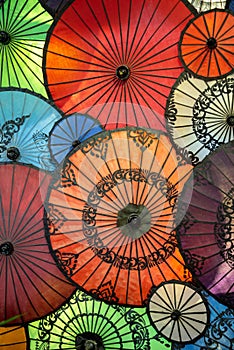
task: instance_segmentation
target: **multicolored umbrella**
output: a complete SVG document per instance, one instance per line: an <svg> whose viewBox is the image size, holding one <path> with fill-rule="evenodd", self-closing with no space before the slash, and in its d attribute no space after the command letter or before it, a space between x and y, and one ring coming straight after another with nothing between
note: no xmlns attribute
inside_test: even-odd
<svg viewBox="0 0 234 350"><path fill-rule="evenodd" d="M102 132L84 142L71 153L64 164L60 174L52 183L49 192L47 202L47 221L48 239L55 258L62 271L73 281L90 293L111 302L122 304L141 306L146 298L152 286L173 278L181 280L188 278L183 262L177 248L177 242L173 231L174 225L175 205L185 182L192 170L192 166L185 161L182 156L176 153L166 135L162 133L138 128L124 129Z"/></svg>
<svg viewBox="0 0 234 350"><path fill-rule="evenodd" d="M234 15L230 11L214 9L201 14L189 22L182 33L179 47L181 60L186 70L188 70L198 77L202 77L204 79L212 79L224 76L233 72L234 66L234 57L233 53L234 37L234 29L233 25L234 19Z"/></svg>
<svg viewBox="0 0 234 350"><path fill-rule="evenodd" d="M131 116L123 109L124 114L122 117L124 125L143 126L158 129L159 124L163 125L164 120L163 116L167 97L173 84L183 69L178 56L178 44L182 28L194 16L182 1L170 0L165 7L165 2L156 0L149 1L141 0L134 2L134 7L131 0L116 0L112 1L104 0L75 0L55 21L48 34L44 58L45 69L44 73L49 95L65 113L82 112L97 118L106 127L110 122L114 128L119 126L116 122L115 110L107 120L106 104L129 103L148 108L153 111L153 117L148 119L139 108L139 113L134 114L134 107ZM94 115L89 109L97 104L102 105L103 109L100 114ZM128 119L134 123L127 123Z"/></svg>
<svg viewBox="0 0 234 350"><path fill-rule="evenodd" d="M0 68L0 87L7 87L11 86L25 88L47 96L44 84L42 68L42 58L46 35L52 22L52 17L43 8L38 0L7 0L1 1L0 10Z"/></svg>
<svg viewBox="0 0 234 350"><path fill-rule="evenodd" d="M227 0L187 0L195 7L198 12L202 12L217 8L220 9L225 9Z"/></svg>
<svg viewBox="0 0 234 350"><path fill-rule="evenodd" d="M13 326L11 327L0 327L0 349L2 349L7 350L5 349L14 350L26 350L27 348L27 340L25 330L25 328L20 326Z"/></svg>
<svg viewBox="0 0 234 350"><path fill-rule="evenodd" d="M218 148L222 144L227 143L234 139L234 75L229 75L221 79L214 80L207 82L201 79L196 78L189 73L185 72L180 77L174 86L168 99L167 109L165 114L167 121L167 129L177 147L185 149L193 164L195 165L211 152Z"/></svg>
<svg viewBox="0 0 234 350"><path fill-rule="evenodd" d="M171 349L171 344L163 338L157 339L157 333L151 326L148 318L145 309L133 309L112 305L108 305L102 301L98 301L88 296L83 292L77 290L70 300L58 310L39 321L30 323L28 327L30 350L45 349L51 349L104 350L118 349L127 350L157 349L160 350Z"/></svg>
<svg viewBox="0 0 234 350"><path fill-rule="evenodd" d="M1 110L0 119L0 162L22 162L27 164L31 164L48 171L52 171L56 169L56 164L51 158L48 146L48 135L55 122L62 118L60 111L56 108L47 100L38 95L27 90L9 88L7 89L0 89L0 106Z"/></svg>
<svg viewBox="0 0 234 350"><path fill-rule="evenodd" d="M234 226L234 204L233 200L234 188L234 175L233 171L234 159L234 142L221 146L194 169L193 188L192 198L190 194L191 188L191 182L188 180L181 195L178 207L178 213L185 203L188 208L187 212L178 228L178 238L180 241L181 250L188 267L203 285L207 289L222 302L233 308L234 304L234 265L233 252L234 242L233 238ZM187 195L189 191L189 204Z"/></svg>
<svg viewBox="0 0 234 350"><path fill-rule="evenodd" d="M0 217L0 321L12 319L8 324L18 324L37 319L51 312L62 304L74 291L74 287L65 278L54 262L49 250L45 237L43 217L44 213L44 208L43 203L51 180L51 176L31 166L30 167L22 164L6 164L0 164L0 207L1 205ZM21 316L14 319L17 314Z"/></svg>
<svg viewBox="0 0 234 350"><path fill-rule="evenodd" d="M208 305L209 311L209 322L206 329L205 333L199 339L195 341L191 344L181 345L177 343L172 345L172 349L175 350L183 349L186 350L195 350L216 349L229 350L233 349L234 343L234 310L223 305L216 300L207 293L200 289L200 291L204 299L205 298Z"/></svg>
<svg viewBox="0 0 234 350"><path fill-rule="evenodd" d="M192 284L176 281L172 281L165 283L163 283L152 291L148 306L148 312L152 323L158 331L165 337L171 341L181 344L194 342L203 335L209 322L209 317L208 306L205 299Z"/></svg>
<svg viewBox="0 0 234 350"><path fill-rule="evenodd" d="M49 146L52 156L57 163L61 163L69 152L82 142L88 138L104 130L103 129L98 121L98 120L91 118L90 116L76 113L65 117L57 121L51 131L49 137Z"/></svg>

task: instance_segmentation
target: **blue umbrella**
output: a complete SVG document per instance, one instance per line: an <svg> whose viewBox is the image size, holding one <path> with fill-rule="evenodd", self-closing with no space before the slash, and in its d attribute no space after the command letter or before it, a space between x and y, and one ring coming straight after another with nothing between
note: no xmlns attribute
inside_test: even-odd
<svg viewBox="0 0 234 350"><path fill-rule="evenodd" d="M229 9L232 11L234 11L234 0L230 0L229 5Z"/></svg>
<svg viewBox="0 0 234 350"><path fill-rule="evenodd" d="M49 139L49 145L52 155L56 162L61 163L64 159L67 154L75 147L88 138L104 130L103 129L98 120L94 119L86 114L81 114L75 113L65 117L60 120L56 123L51 131Z"/></svg>
<svg viewBox="0 0 234 350"><path fill-rule="evenodd" d="M48 135L55 122L61 118L60 112L47 100L40 95L38 95L27 90L12 88L0 89L0 162L19 162L33 165L42 169L49 171L53 171L56 167L51 158L48 146Z"/></svg>

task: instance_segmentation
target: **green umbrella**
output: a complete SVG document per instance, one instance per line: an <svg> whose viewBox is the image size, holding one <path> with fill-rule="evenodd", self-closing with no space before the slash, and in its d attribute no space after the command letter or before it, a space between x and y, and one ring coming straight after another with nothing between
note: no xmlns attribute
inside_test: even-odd
<svg viewBox="0 0 234 350"><path fill-rule="evenodd" d="M43 95L47 96L43 80L42 65L42 57L45 39L48 30L52 22L52 17L41 5L39 1L35 0L6 0L1 2L0 9L0 87L7 87L12 86L16 87L27 88Z"/></svg>
<svg viewBox="0 0 234 350"><path fill-rule="evenodd" d="M96 300L82 291L77 290L75 294L71 297L70 301L53 313L42 319L31 323L28 327L30 350L49 349L105 350L117 349L128 350L147 350L152 349L163 350L171 348L171 344L157 334L155 330L150 324L145 308L136 309L113 305L109 305L101 300Z"/></svg>

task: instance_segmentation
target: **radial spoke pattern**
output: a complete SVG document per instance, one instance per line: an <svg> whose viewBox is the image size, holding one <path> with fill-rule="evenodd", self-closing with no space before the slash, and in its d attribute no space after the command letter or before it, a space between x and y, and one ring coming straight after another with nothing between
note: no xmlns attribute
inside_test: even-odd
<svg viewBox="0 0 234 350"><path fill-rule="evenodd" d="M0 90L0 132L1 136L0 145L0 155L1 161L11 162L14 161L19 161L27 164L31 164L48 171L54 171L56 164L51 158L48 146L48 135L55 122L62 118L59 111L40 95L34 94L26 90L9 88Z"/></svg>
<svg viewBox="0 0 234 350"><path fill-rule="evenodd" d="M156 331L151 326L148 318L145 309L133 309L117 306L111 306L106 304L102 301L98 301L92 298L81 291L77 291L63 307L52 314L39 321L31 323L28 328L30 343L30 349L35 350L39 348L44 348L48 343L51 349L92 349L91 344L93 349L104 350L120 349L124 350L157 349L162 350L166 348L170 348L170 343L161 338L161 343L155 339Z"/></svg>
<svg viewBox="0 0 234 350"><path fill-rule="evenodd" d="M191 342L200 337L204 331L209 320L208 317L208 308L202 295L200 294L188 284L187 284L174 281L163 284L156 289L154 293L153 293L149 302L149 315L153 324L160 333L169 340L181 343Z"/></svg>
<svg viewBox="0 0 234 350"><path fill-rule="evenodd" d="M182 1L172 0L166 4L160 0L147 1L117 0L112 1L100 0L75 0L61 15L51 29L45 52L45 75L48 85L49 94L59 107L66 113L77 112L87 113L94 117L98 118L105 127L113 129L119 126L136 125L151 127L158 129L164 129L163 116L167 97L171 87L182 70L182 66L178 59L178 44L180 33L186 24L193 16L188 8L184 5Z"/></svg>
<svg viewBox="0 0 234 350"><path fill-rule="evenodd" d="M67 282L55 264L53 259L49 251L44 234L44 226L43 219L44 209L43 204L51 177L44 173L34 168L22 165L5 164L0 166L0 174L1 178L0 193L1 210L0 215L0 304L0 320L6 320L17 315L21 315L10 323L13 324L35 319L43 316L57 307L60 306L73 291L74 287Z"/></svg>
<svg viewBox="0 0 234 350"><path fill-rule="evenodd" d="M192 169L190 165L179 159L166 136L159 133L150 133L143 129L130 128L117 131L103 132L86 141L70 155L60 175L60 179L51 186L47 207L49 233L48 237L58 263L67 276L91 293L99 296L106 285L110 285L110 296L106 296L106 300L114 300L124 304L142 305L152 285L171 278L184 279L186 273L183 262L177 248L175 236L172 232L174 225L175 203L180 192Z"/></svg>
<svg viewBox="0 0 234 350"><path fill-rule="evenodd" d="M103 129L98 121L98 120L91 118L90 116L76 113L63 118L56 123L55 124L50 133L49 140L49 145L51 153L56 162L61 163L69 152L77 146L82 142L88 138L104 130Z"/></svg>
<svg viewBox="0 0 234 350"><path fill-rule="evenodd" d="M0 47L0 87L16 86L15 87L27 88L47 96L44 84L42 69L42 59L43 49L47 32L52 22L52 18L37 0L6 0L0 7L0 28L1 32Z"/></svg>
<svg viewBox="0 0 234 350"><path fill-rule="evenodd" d="M233 53L234 37L234 28L233 24L234 18L233 13L222 10L213 10L203 13L191 21L186 27L181 36L180 51L181 59L186 69L188 69L193 73L201 77L211 79L220 77L228 74L232 72L234 67L234 57Z"/></svg>
<svg viewBox="0 0 234 350"><path fill-rule="evenodd" d="M167 129L176 145L186 150L194 166L207 155L223 144L234 140L234 78L233 74L221 79L213 80L209 82L196 78L189 73L182 73L182 74L173 88L169 98L166 112L167 124Z"/></svg>
<svg viewBox="0 0 234 350"><path fill-rule="evenodd" d="M24 327L17 326L15 327L0 327L0 349L23 350L26 350L27 343L25 331Z"/></svg>
<svg viewBox="0 0 234 350"><path fill-rule="evenodd" d="M195 168L194 181L194 187L192 196L187 213L178 229L182 249L187 264L205 287L224 303L233 307L234 303L234 286L233 253L234 239L233 235L234 229L233 204L234 185L233 170L234 161L233 142L221 147L218 150L206 158L200 165ZM186 193L191 184L188 181L182 194L180 204L183 209L183 203L187 204Z"/></svg>

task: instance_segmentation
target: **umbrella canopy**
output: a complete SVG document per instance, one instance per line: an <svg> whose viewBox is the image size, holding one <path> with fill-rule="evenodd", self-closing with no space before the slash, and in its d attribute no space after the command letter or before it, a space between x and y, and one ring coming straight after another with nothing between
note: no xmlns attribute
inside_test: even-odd
<svg viewBox="0 0 234 350"><path fill-rule="evenodd" d="M214 9L201 14L189 22L182 33L179 47L181 60L185 68L197 76L206 79L211 79L220 77L228 74L232 72L234 67L234 57L233 53L234 37L234 29L233 24L234 18L233 13L223 10Z"/></svg>
<svg viewBox="0 0 234 350"><path fill-rule="evenodd" d="M0 87L6 87L11 86L25 88L40 93L45 96L47 96L44 84L42 69L42 58L44 45L47 32L52 22L52 18L37 0L8 0L6 1L1 1L0 10L0 60L1 64L0 77Z"/></svg>
<svg viewBox="0 0 234 350"><path fill-rule="evenodd" d="M183 73L174 86L168 99L166 114L168 132L171 136L176 146L185 149L191 159L191 162L195 165L203 159L207 155L221 145L229 142L234 139L234 74L230 75L221 79L214 80L207 82L201 79L196 78L189 73Z"/></svg>
<svg viewBox="0 0 234 350"><path fill-rule="evenodd" d="M229 9L232 11L234 11L234 0L230 0L229 3Z"/></svg>
<svg viewBox="0 0 234 350"><path fill-rule="evenodd" d="M182 252L187 265L203 285L206 288L224 303L232 307L234 306L234 285L233 238L234 218L233 211L234 175L233 171L234 157L234 143L232 142L220 147L195 168L193 182L194 182L192 198L189 193L189 204L187 213L178 228L178 235L180 242ZM188 180L181 195L180 201L178 207L178 214L181 206L183 211L183 203L188 204L187 191L189 191L192 183Z"/></svg>
<svg viewBox="0 0 234 350"><path fill-rule="evenodd" d="M28 328L30 349L33 350L44 348L53 349L69 349L86 350L90 349L99 350L110 350L115 349L130 350L155 349L162 350L171 348L171 344L166 340L161 338L161 343L156 339L157 333L151 326L148 318L145 309L133 309L117 306L111 306L102 301L98 301L92 298L81 291L76 291L69 301L58 310L41 320L29 324Z"/></svg>
<svg viewBox="0 0 234 350"><path fill-rule="evenodd" d="M27 90L9 88L7 89L0 89L0 106L1 110L0 119L0 160L10 162L23 162L28 164L32 164L38 167L50 171L54 171L56 164L51 158L48 146L48 135L54 124L57 120L61 119L61 113L47 100L38 95Z"/></svg>
<svg viewBox="0 0 234 350"><path fill-rule="evenodd" d="M108 301L123 304L141 306L146 298L153 284L157 284L164 280L173 279L185 279L185 273L184 264L178 251L175 236L172 232L174 225L175 204L186 180L192 168L173 148L168 138L163 133L136 128L128 128L119 130L102 132L84 142L69 155L61 170L59 178L54 180L50 188L47 201L47 217L48 238L56 260L63 272L85 290Z"/></svg>
<svg viewBox="0 0 234 350"><path fill-rule="evenodd" d="M152 109L149 119L140 109L136 116L133 108L127 111L123 109L124 116L121 116L125 125L142 126L158 128L159 124L163 125L163 118L167 97L173 84L183 69L178 56L178 43L181 31L193 15L182 1L172 0L166 4L162 1L154 0L150 1L140 0L132 4L131 0L116 0L112 1L104 0L75 0L56 20L48 35L44 58L45 68L44 72L49 95L65 113L82 112L98 118L105 127L110 122L115 129L116 122L116 108L112 111L108 121L105 104L126 103L135 104ZM100 114L94 115L88 108L98 104L104 106Z"/></svg>
<svg viewBox="0 0 234 350"><path fill-rule="evenodd" d="M225 9L226 3L228 1L224 0L187 0L195 7L198 12L202 12L217 8L221 9Z"/></svg>
<svg viewBox="0 0 234 350"><path fill-rule="evenodd" d="M26 350L27 348L27 341L24 327L18 326L10 327L0 327L0 349L21 350Z"/></svg>
<svg viewBox="0 0 234 350"><path fill-rule="evenodd" d="M233 325L234 323L234 310L223 305L216 300L207 293L203 291L201 291L202 296L206 299L206 303L208 304L209 312L209 322L206 329L205 333L197 340L192 343L194 344L186 344L182 346L177 343L173 344L172 348L175 350L183 349L186 350L192 350L217 349L228 350L233 349L234 342L233 339L234 329Z"/></svg>
<svg viewBox="0 0 234 350"><path fill-rule="evenodd" d="M63 10L65 6L66 5L73 0L40 0L40 1L43 6L53 17L57 16L59 12Z"/></svg>
<svg viewBox="0 0 234 350"><path fill-rule="evenodd" d="M148 312L152 323L159 332L165 337L171 341L180 343L194 342L196 339L201 337L204 332L209 321L208 307L203 296L190 284L177 281L171 281L167 283L162 283L161 285L154 289L150 298L148 306Z"/></svg>
<svg viewBox="0 0 234 350"><path fill-rule="evenodd" d="M62 304L74 291L74 287L64 277L54 262L49 250L44 233L44 224L43 220L44 210L43 204L51 177L47 174L35 168L20 164L0 164L0 203L1 207L0 218L0 321L7 320L17 315L21 315L7 324L15 324L29 321L44 316Z"/></svg>
<svg viewBox="0 0 234 350"><path fill-rule="evenodd" d="M88 138L104 130L103 129L98 121L98 120L91 118L90 116L76 113L65 117L56 122L50 133L49 138L49 147L52 155L56 162L61 163L64 159L67 154L75 147Z"/></svg>

